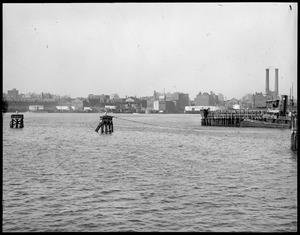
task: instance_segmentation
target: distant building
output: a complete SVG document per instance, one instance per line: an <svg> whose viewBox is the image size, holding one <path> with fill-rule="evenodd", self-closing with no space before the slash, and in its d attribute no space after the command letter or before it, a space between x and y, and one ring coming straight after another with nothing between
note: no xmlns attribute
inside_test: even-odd
<svg viewBox="0 0 300 235"><path fill-rule="evenodd" d="M156 111L166 111L166 101L162 100L155 100L153 103L153 109Z"/></svg>
<svg viewBox="0 0 300 235"><path fill-rule="evenodd" d="M71 107L70 106L62 105L58 105L60 106L56 106L56 108L57 110L62 112L63 111L70 111L71 109Z"/></svg>
<svg viewBox="0 0 300 235"><path fill-rule="evenodd" d="M159 95L158 100L162 101L166 101L166 96L164 95Z"/></svg>
<svg viewBox="0 0 300 235"><path fill-rule="evenodd" d="M84 109L84 101L85 100L81 99L75 98L77 99L72 99L71 101L71 105L73 109L74 110L79 111L83 111Z"/></svg>
<svg viewBox="0 0 300 235"><path fill-rule="evenodd" d="M224 97L223 94L219 93L218 96L218 100L220 101L224 101Z"/></svg>
<svg viewBox="0 0 300 235"><path fill-rule="evenodd" d="M154 100L158 100L158 98L159 94L155 91L154 90L153 98Z"/></svg>
<svg viewBox="0 0 300 235"><path fill-rule="evenodd" d="M141 97L142 103L142 107L148 108L150 110L154 109L153 108L153 104L155 100L154 98L154 94L153 96L147 96Z"/></svg>
<svg viewBox="0 0 300 235"><path fill-rule="evenodd" d="M145 109L148 107L148 101L145 99L140 99L141 107Z"/></svg>
<svg viewBox="0 0 300 235"><path fill-rule="evenodd" d="M257 93L257 91L254 95L253 93L253 108L266 108L266 97L261 93L263 92Z"/></svg>
<svg viewBox="0 0 300 235"><path fill-rule="evenodd" d="M15 89L9 90L8 89L7 95L7 99L9 100L13 100L18 101L19 99L19 91L14 88Z"/></svg>
<svg viewBox="0 0 300 235"><path fill-rule="evenodd" d="M195 102L195 106L209 106L209 94L205 92L202 94L200 91L197 96L196 94Z"/></svg>
<svg viewBox="0 0 300 235"><path fill-rule="evenodd" d="M117 107L116 105L105 105L105 108L106 110L110 110L114 111L118 108Z"/></svg>
<svg viewBox="0 0 300 235"><path fill-rule="evenodd" d="M84 112L92 112L93 109L90 107L84 107Z"/></svg>
<svg viewBox="0 0 300 235"><path fill-rule="evenodd" d="M140 111L142 108L142 104L141 100L135 97L134 97L130 96L132 97L127 97L125 101L125 110L135 112L140 112Z"/></svg>
<svg viewBox="0 0 300 235"><path fill-rule="evenodd" d="M52 95L49 93L43 93L42 91L42 100L47 100L52 99Z"/></svg>
<svg viewBox="0 0 300 235"><path fill-rule="evenodd" d="M239 104L234 104L233 107L233 109L237 109L235 110L240 109L241 109L241 105Z"/></svg>
<svg viewBox="0 0 300 235"><path fill-rule="evenodd" d="M207 92L204 92L203 95L200 91L194 100L195 106L215 106L219 104L219 102L218 95L216 95L211 91L209 95Z"/></svg>
<svg viewBox="0 0 300 235"><path fill-rule="evenodd" d="M29 106L28 110L31 111L43 111L44 109L44 105L29 105Z"/></svg>
<svg viewBox="0 0 300 235"><path fill-rule="evenodd" d="M217 94L216 96L211 90L209 97L209 105L211 106L215 106L219 103L218 98Z"/></svg>
<svg viewBox="0 0 300 235"><path fill-rule="evenodd" d="M238 102L240 101L234 98L232 98L232 99L225 102L225 106L228 108L233 108L237 106L235 105L239 105L240 102Z"/></svg>
<svg viewBox="0 0 300 235"><path fill-rule="evenodd" d="M89 94L88 97L89 100L99 100L101 104L102 103L107 103L110 98L110 95L106 95L102 94L103 95L97 95Z"/></svg>
<svg viewBox="0 0 300 235"><path fill-rule="evenodd" d="M209 109L211 111L221 110L225 110L226 109L225 107L211 106L205 106L201 105L199 106L185 106L185 112L188 113L198 113L201 111L199 110Z"/></svg>
<svg viewBox="0 0 300 235"><path fill-rule="evenodd" d="M151 104L153 104L152 106L154 109L154 102L155 100L166 101L166 112L175 113L180 112L184 112L184 107L190 105L190 103L189 94L180 92L175 92L173 93L169 92L165 93L161 93L154 91L153 99L155 99L153 101L151 100L148 101L148 107L151 107ZM157 102L155 106L157 109Z"/></svg>
<svg viewBox="0 0 300 235"><path fill-rule="evenodd" d="M179 112L184 112L185 108L185 106L189 106L190 104L189 94L183 93L177 93L178 97L178 99L175 99L177 105L176 105Z"/></svg>

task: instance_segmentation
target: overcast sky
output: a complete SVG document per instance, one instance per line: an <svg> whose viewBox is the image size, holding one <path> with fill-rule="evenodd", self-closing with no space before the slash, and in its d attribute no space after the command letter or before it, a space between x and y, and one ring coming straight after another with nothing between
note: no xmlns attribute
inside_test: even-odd
<svg viewBox="0 0 300 235"><path fill-rule="evenodd" d="M117 93L120 97L131 96L151 96L153 91L180 92L189 93L192 101L199 92L221 93L228 99L239 98L248 93L265 92L266 68L270 68L270 89L275 91L275 68L279 68L279 93L289 95L293 83L294 96L297 94L297 24L298 12L297 3L142 3L105 3L27 4L3 4L3 93L15 87L21 93L35 92L39 93L43 92L74 97L86 97L90 94L100 95Z"/></svg>

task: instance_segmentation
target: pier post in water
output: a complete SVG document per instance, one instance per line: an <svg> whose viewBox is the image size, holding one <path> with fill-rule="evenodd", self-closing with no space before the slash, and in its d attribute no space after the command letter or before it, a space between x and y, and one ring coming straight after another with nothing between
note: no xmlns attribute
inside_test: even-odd
<svg viewBox="0 0 300 235"><path fill-rule="evenodd" d="M23 114L13 114L11 115L10 128L23 128L24 126L24 120L23 122L24 117Z"/></svg>
<svg viewBox="0 0 300 235"><path fill-rule="evenodd" d="M101 120L96 129L95 128L95 132L98 132L101 127L101 133L104 133L105 130L105 133L112 133L113 131L113 122L112 120L113 116L105 115L103 116L101 116L100 119Z"/></svg>
<svg viewBox="0 0 300 235"><path fill-rule="evenodd" d="M292 114L291 119L291 149L293 150L297 150L297 113L293 113L295 114Z"/></svg>
<svg viewBox="0 0 300 235"><path fill-rule="evenodd" d="M113 123L111 119L111 132L113 132Z"/></svg>

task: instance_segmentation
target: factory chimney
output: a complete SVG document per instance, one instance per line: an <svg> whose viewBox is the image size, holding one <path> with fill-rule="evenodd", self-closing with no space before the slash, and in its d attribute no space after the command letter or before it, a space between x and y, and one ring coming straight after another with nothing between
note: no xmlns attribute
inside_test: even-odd
<svg viewBox="0 0 300 235"><path fill-rule="evenodd" d="M265 89L267 89L265 91L266 95L269 95L269 69L266 69L266 85Z"/></svg>
<svg viewBox="0 0 300 235"><path fill-rule="evenodd" d="M275 71L275 98L279 97L278 96L278 68L276 68Z"/></svg>

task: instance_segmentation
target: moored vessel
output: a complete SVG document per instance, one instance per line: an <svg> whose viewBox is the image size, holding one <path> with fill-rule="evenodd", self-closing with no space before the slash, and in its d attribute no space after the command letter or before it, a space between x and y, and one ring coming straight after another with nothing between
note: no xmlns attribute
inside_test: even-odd
<svg viewBox="0 0 300 235"><path fill-rule="evenodd" d="M244 118L240 123L240 127L250 127L267 128L284 128L288 129L291 128L291 122L288 120L275 120L275 119L268 121L255 120L247 118Z"/></svg>

